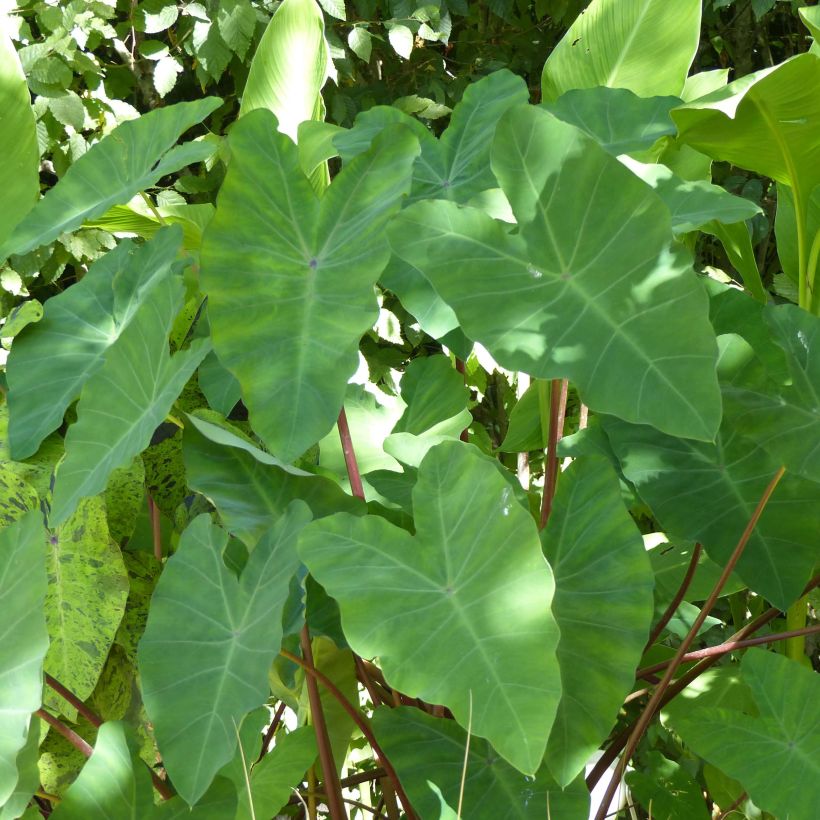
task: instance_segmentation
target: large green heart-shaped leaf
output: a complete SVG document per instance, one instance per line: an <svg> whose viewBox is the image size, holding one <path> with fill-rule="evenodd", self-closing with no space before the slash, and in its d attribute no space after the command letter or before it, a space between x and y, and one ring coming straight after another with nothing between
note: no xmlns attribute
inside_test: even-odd
<svg viewBox="0 0 820 820"><path fill-rule="evenodd" d="M105 503L101 495L81 502L76 512L61 525L49 533L47 558L48 586L45 608L50 641L44 669L83 701L93 692L123 616L129 589L128 577L120 550L110 539L106 516ZM76 717L75 709L55 694L47 693L47 701L71 719Z"/></svg>
<svg viewBox="0 0 820 820"><path fill-rule="evenodd" d="M221 105L222 100L210 97L197 101L180 103L151 111L135 120L123 122L76 160L61 179L18 224L9 238L0 248L0 258L25 253L81 226L85 220L101 216L113 206L125 204L136 194L155 184L161 178L193 163L202 161L212 155L215 149L213 142L191 142L172 148L181 135Z"/></svg>
<svg viewBox="0 0 820 820"><path fill-rule="evenodd" d="M561 671L562 697L547 747L546 762L559 784L565 786L572 782L611 730L621 705L634 684L634 673L644 650L653 613L654 576L640 534L622 502L619 481L613 469L603 457L582 458L561 476L547 528L542 533L545 554L555 575L556 590L552 608L561 632L557 655Z"/></svg>
<svg viewBox="0 0 820 820"><path fill-rule="evenodd" d="M321 102L320 91L329 75L334 71L324 33L324 18L321 10L314 0L285 0L277 8L262 37L253 58L242 96L240 117L257 108L266 108L276 116L279 130L296 142L298 125L305 120L318 119L314 115Z"/></svg>
<svg viewBox="0 0 820 820"><path fill-rule="evenodd" d="M373 716L373 728L419 817L436 817L439 803L427 783L435 783L449 805L457 806L464 772L462 817L491 817L495 820L542 820L546 817L558 818L583 818L589 813L589 794L581 779L564 791L554 782L545 766L541 766L534 777L524 776L500 757L486 740L470 737L465 771L465 752L468 741L467 733L454 722L432 717L417 709L402 707L394 709L377 709Z"/></svg>
<svg viewBox="0 0 820 820"><path fill-rule="evenodd" d="M354 651L364 657L378 657L387 681L402 692L448 706L462 726L471 725L474 734L487 738L508 761L528 774L539 768L560 694L556 660L557 628L549 608L553 590L552 574L541 553L534 521L514 499L513 489L488 458L462 442L447 442L433 448L423 460L413 492L416 537L376 516L356 518L342 513L309 525L300 539L299 552L313 575L339 603L345 635ZM363 567L366 571L367 586L362 587Z"/></svg>
<svg viewBox="0 0 820 820"><path fill-rule="evenodd" d="M36 133L35 120L25 76L12 41L5 30L0 30L0 156L4 157L0 171L0 190L2 194L2 208L0 212L0 245L4 242L20 219L35 203L39 194L39 181L38 168L39 152Z"/></svg>
<svg viewBox="0 0 820 820"><path fill-rule="evenodd" d="M639 96L680 95L700 39L701 0L680 0L672 4L665 0L594 0L577 18L551 53L544 66L542 76L542 99L552 101L571 89L605 86L629 89Z"/></svg>
<svg viewBox="0 0 820 820"><path fill-rule="evenodd" d="M734 350L742 362L742 371L722 383L725 405L734 425L742 432L755 440L790 470L820 483L820 319L793 305L766 306L763 312L765 323L775 343L785 351L788 373L769 374L762 368L749 368L742 351ZM752 339L750 354L755 357L755 345Z"/></svg>
<svg viewBox="0 0 820 820"><path fill-rule="evenodd" d="M144 699L166 767L179 793L192 805L206 792L216 772L231 759L237 743L237 728L245 714L264 703L269 691L266 672L281 648L282 614L291 578L299 563L294 542L301 528L312 518L306 504L296 500L254 548L239 580L226 567L221 556L229 536L212 524L208 516L197 517L183 533L178 550L168 561L153 596L146 629L137 653Z"/></svg>
<svg viewBox="0 0 820 820"><path fill-rule="evenodd" d="M238 120L229 139L232 157L215 216L207 229L201 255L202 284L209 297L209 317L215 350L221 361L238 378L254 427L273 453L286 462L294 459L331 429L342 405L346 383L358 366L358 342L378 316L373 287L390 255L383 228L409 189L412 165L418 150L415 138L403 127L383 133L370 150L345 167L319 201L301 170L295 145L276 130L276 118L263 108Z"/></svg>
<svg viewBox="0 0 820 820"><path fill-rule="evenodd" d="M9 431L11 454L15 460L22 460L35 453L45 437L62 423L65 410L79 395L83 385L102 365L106 353L130 324L157 284L170 274L179 249L180 232L177 227L160 232L155 239L138 247L126 240L88 268L88 273L76 284L46 301L43 318L39 322L26 328L15 341L7 363L10 419ZM133 364L139 368L139 360Z"/></svg>
<svg viewBox="0 0 820 820"><path fill-rule="evenodd" d="M169 356L168 337L175 318L183 303L183 283L181 278L167 276L152 289L144 303L107 353L103 364L84 385L77 410L79 419L70 427L66 437L66 457L58 468L49 520L54 525L62 523L72 512L81 498L93 495L104 490L114 469L126 465L149 445L153 433L165 418L182 389L210 348L209 340L201 339L193 342L188 350Z"/></svg>
<svg viewBox="0 0 820 820"><path fill-rule="evenodd" d="M327 478L312 474L283 463L239 437L228 428L191 415L185 429L183 451L188 482L191 488L207 497L216 507L222 519L231 532L251 546L279 519L291 501L298 498L305 502L317 518L343 510L364 513L364 504L344 492L339 485Z"/></svg>
<svg viewBox="0 0 820 820"><path fill-rule="evenodd" d="M697 708L671 713L670 724L696 753L741 783L757 806L782 818L810 818L815 816L820 796L820 678L809 669L778 654L752 648L746 653L741 663L741 677L750 689L759 714L749 714L734 708Z"/></svg>
<svg viewBox="0 0 820 820"><path fill-rule="evenodd" d="M668 437L649 427L633 425L611 418L605 418L604 427L624 473L650 508L669 537L701 542L714 562L722 565L727 561L749 522L764 491L780 466L756 441L741 436L725 423L713 444ZM820 498L820 485L788 473L779 483L761 516L737 565L737 574L754 590L785 610L800 594L817 560L817 547L814 522Z"/></svg>
<svg viewBox="0 0 820 820"><path fill-rule="evenodd" d="M48 648L48 639L44 611L47 581L46 576L44 534L41 512L35 510L27 513L19 520L0 529L0 608L4 614L0 631L0 806L12 795L18 782L17 756L26 743L32 713L41 706L43 660Z"/></svg>
<svg viewBox="0 0 820 820"><path fill-rule="evenodd" d="M396 253L417 267L454 310L465 333L485 345L502 366L544 378L568 378L577 384L582 399L593 409L650 424L672 434L711 441L719 423L722 406L715 371L717 348L708 317L706 294L696 280L686 255L670 251L671 230L668 210L653 192L590 138L541 109L518 106L501 119L493 148L493 168L516 214L520 230L516 235L481 211L441 201L417 203L400 214L390 226L390 240Z"/></svg>
<svg viewBox="0 0 820 820"><path fill-rule="evenodd" d="M775 66L741 78L721 89L677 109L673 115L683 141L709 156L758 172L792 188L795 206L801 304L807 300L815 272L807 270L809 249L814 237L807 235L807 215L810 196L820 182L820 142L815 138L820 122L820 99L814 92L820 82L820 62L815 55L802 54Z"/></svg>
<svg viewBox="0 0 820 820"><path fill-rule="evenodd" d="M670 115L671 110L681 104L681 99L673 96L640 97L625 88L612 88L602 86L567 91L556 101L544 107L561 120L577 127L598 141L601 146L614 156L649 150L661 137L674 135L676 130Z"/></svg>

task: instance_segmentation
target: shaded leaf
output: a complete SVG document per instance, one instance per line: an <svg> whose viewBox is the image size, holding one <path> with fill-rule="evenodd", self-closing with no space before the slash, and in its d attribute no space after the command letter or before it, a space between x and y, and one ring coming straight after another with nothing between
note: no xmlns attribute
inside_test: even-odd
<svg viewBox="0 0 820 820"><path fill-rule="evenodd" d="M559 696L558 676L553 654L558 632L548 608L553 588L552 575L540 552L535 525L528 513L515 502L512 489L490 460L465 444L453 441L432 449L422 464L413 494L417 533L415 537L377 517L354 518L343 513L311 524L300 538L299 552L313 575L339 603L346 637L354 650L363 657L378 656L387 681L402 692L448 706L462 725L467 725L472 701L472 732L488 738L504 757L524 772L533 773L540 763ZM362 567L367 566L369 586L361 588ZM462 513L467 508L477 511L469 520ZM454 659L452 646L460 648Z"/></svg>

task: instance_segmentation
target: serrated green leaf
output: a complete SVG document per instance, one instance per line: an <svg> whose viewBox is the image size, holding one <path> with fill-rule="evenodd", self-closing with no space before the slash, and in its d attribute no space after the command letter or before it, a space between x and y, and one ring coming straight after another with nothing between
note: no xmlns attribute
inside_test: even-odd
<svg viewBox="0 0 820 820"><path fill-rule="evenodd" d="M226 44L242 59L244 59L256 28L257 19L255 9L248 0L221 0L217 8L217 23L221 35Z"/></svg>
<svg viewBox="0 0 820 820"><path fill-rule="evenodd" d="M349 48L362 60L367 63L370 59L372 48L371 35L367 29L361 26L354 26L349 33L347 41Z"/></svg>
<svg viewBox="0 0 820 820"><path fill-rule="evenodd" d="M60 526L49 531L47 565L49 586L44 608L51 643L45 661L45 670L83 701L93 692L123 615L128 594L128 578L120 551L110 539L104 500L99 496L82 501L76 512ZM49 694L47 700L72 720L77 712L57 695Z"/></svg>
<svg viewBox="0 0 820 820"><path fill-rule="evenodd" d="M48 107L55 119L62 124L71 127L78 132L82 130L85 119L85 108L79 96L71 90L67 90L62 95L53 97L48 99Z"/></svg>
<svg viewBox="0 0 820 820"><path fill-rule="evenodd" d="M164 97L175 87L178 75L183 72L183 66L173 57L167 56L161 58L155 62L153 69L153 80L154 86L160 98Z"/></svg>
<svg viewBox="0 0 820 820"><path fill-rule="evenodd" d="M679 714L670 719L674 728L695 752L740 782L756 805L780 817L810 818L814 814L820 795L820 683L816 674L781 655L758 649L750 649L741 661L741 677L751 690L759 715L745 713L732 704L725 708L694 708L689 713Z"/></svg>
<svg viewBox="0 0 820 820"><path fill-rule="evenodd" d="M401 127L383 134L370 151L343 169L319 201L300 169L296 146L276 129L276 119L264 108L240 118L228 138L233 156L215 215L206 232L201 255L201 282L209 298L209 318L216 354L239 382L254 428L273 453L289 462L328 432L335 422L342 405L346 383L358 366L358 342L377 317L373 287L390 254L383 228L409 188L411 167L416 155L415 138ZM250 201L248 191L256 191L259 198ZM269 174L259 175L259 167L269 168Z"/></svg>
<svg viewBox="0 0 820 820"><path fill-rule="evenodd" d="M200 516L186 529L176 553L168 560L153 597L145 633L139 645L138 659L144 699L163 759L175 786L186 801L193 805L204 794L217 771L230 760L237 745L237 727L245 714L264 703L268 694L267 670L280 650L282 613L291 577L299 564L294 540L301 529L312 517L305 503L296 501L256 545L239 580L223 565L222 554L228 534L212 525L208 516ZM193 576L206 585L207 595L189 582ZM194 681L201 698L191 699L189 682Z"/></svg>
<svg viewBox="0 0 820 820"><path fill-rule="evenodd" d="M355 652L365 657L379 657L386 680L402 692L448 706L462 726L468 725L472 700L472 733L490 740L499 753L524 772L533 773L540 764L559 697L558 671L553 653L558 635L549 607L553 589L552 573L541 555L534 521L514 499L513 490L488 458L459 441L432 448L422 464L412 497L417 533L415 537L373 515L358 519L343 513L311 524L300 537L300 555L316 578L339 603L346 636ZM361 587L362 566L368 567L368 587ZM466 508L476 511L469 520L463 515ZM446 644L437 639L446 629Z"/></svg>
<svg viewBox="0 0 820 820"><path fill-rule="evenodd" d="M60 180L17 225L11 235L0 247L0 259L12 254L23 254L56 239L59 235L76 229L86 221L102 215L112 206L127 203L133 196L154 184L164 176L191 164L205 160L213 154L213 144L206 142L190 142L173 147L181 135L221 105L221 99L210 97L193 102L185 102L153 110L137 119L123 122L76 160Z"/></svg>
<svg viewBox="0 0 820 820"><path fill-rule="evenodd" d="M571 378L589 408L648 423L674 434L711 441L720 421L721 405L715 370L717 348L708 321L705 294L693 276L687 256L669 249L670 227L668 211L656 195L590 138L540 109L522 106L507 112L497 130L493 150L493 169L511 203L520 227L517 235L482 212L441 201L417 203L397 216L388 231L394 251L419 269L456 313L465 334L485 345L499 364L540 378Z"/></svg>
<svg viewBox="0 0 820 820"><path fill-rule="evenodd" d="M413 50L414 40L413 32L406 26L399 24L390 24L388 28L388 39L391 46L398 55L408 60Z"/></svg>
<svg viewBox="0 0 820 820"><path fill-rule="evenodd" d="M134 15L138 30L148 33L156 33L164 31L171 27L177 20L179 13L178 5L172 0L142 0L136 8Z"/></svg>
<svg viewBox="0 0 820 820"><path fill-rule="evenodd" d="M30 732L31 714L41 706L43 661L49 645L44 608L47 582L42 514L36 510L27 513L16 522L0 529L0 608L4 614L0 629L0 807L12 796L25 772L18 769L18 756L26 745Z"/></svg>
<svg viewBox="0 0 820 820"><path fill-rule="evenodd" d="M165 418L182 389L210 348L208 340L195 340L189 349L170 356L167 341L174 318L182 306L183 286L181 278L164 277L152 290L132 320L106 354L104 363L84 385L78 407L78 420L70 427L66 437L66 455L57 472L50 517L51 524L60 524L69 516L80 499L103 491L113 470L128 463L149 445L153 433Z"/></svg>
<svg viewBox="0 0 820 820"><path fill-rule="evenodd" d="M465 760L466 732L454 722L432 717L415 708L400 707L395 709L377 709L373 716L373 726L381 745L392 762L414 808L421 817L438 817L438 802L427 785L432 782L449 805L458 805ZM487 741L472 736L466 762L462 817L491 817L500 820L537 820L587 817L589 810L589 794L580 778L563 792L553 780L543 764L534 777L524 776L500 757Z"/></svg>
<svg viewBox="0 0 820 820"><path fill-rule="evenodd" d="M0 156L4 157L0 171L0 188L3 206L0 210L0 246L4 243L14 227L36 202L39 194L39 153L35 127L35 118L31 105L31 99L23 69L13 43L5 29L0 32Z"/></svg>
<svg viewBox="0 0 820 820"><path fill-rule="evenodd" d="M551 53L544 66L542 76L542 96L544 100L555 100L568 90L601 86L626 88L640 96L679 95L697 50L700 36L701 0L686 0L672 4L664 0L594 0L577 18Z"/></svg>

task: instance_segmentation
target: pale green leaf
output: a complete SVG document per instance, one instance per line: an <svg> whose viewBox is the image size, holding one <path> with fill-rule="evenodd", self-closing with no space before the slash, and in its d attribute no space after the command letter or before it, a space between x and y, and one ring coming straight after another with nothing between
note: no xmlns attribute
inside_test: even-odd
<svg viewBox="0 0 820 820"><path fill-rule="evenodd" d="M0 247L4 243L14 227L36 202L39 194L39 153L35 128L35 118L31 105L31 99L24 73L14 46L3 25L0 29L0 156L4 157L0 170L0 190L2 194L0 213Z"/></svg>
<svg viewBox="0 0 820 820"><path fill-rule="evenodd" d="M575 382L583 401L593 409L652 424L667 432L711 441L720 420L720 398L715 371L717 348L708 320L706 296L681 249L670 251L671 226L668 210L652 191L586 135L542 110L522 106L509 111L499 124L493 148L493 168L513 208L520 227L517 234L480 211L441 201L417 203L394 219L389 234L394 251L419 269L455 312L466 335L482 343L502 366L541 378L567 378Z"/></svg>
<svg viewBox="0 0 820 820"><path fill-rule="evenodd" d="M395 52L400 56L408 60L413 50L414 38L412 31L406 26L399 24L390 24L388 28L388 39Z"/></svg>
<svg viewBox="0 0 820 820"><path fill-rule="evenodd" d="M43 660L49 645L44 612L46 589L45 534L39 509L26 514L17 521L0 529L0 610L4 613L0 630L0 807L10 798L18 786L18 777L24 776L24 771L18 771L18 756L27 744L32 713L41 707Z"/></svg>
<svg viewBox="0 0 820 820"><path fill-rule="evenodd" d="M30 722L25 743L17 755L15 763L17 780L12 793L5 797L5 782L0 793L0 800L4 801L0 808L0 820L14 820L22 816L24 820L39 820L39 811L33 818L30 812L24 813L27 805L31 803L33 795L40 787L40 774L38 766L40 734L40 720L37 716L33 716ZM0 762L0 770L5 769L4 765ZM15 705L19 699L15 697Z"/></svg>
<svg viewBox="0 0 820 820"><path fill-rule="evenodd" d="M193 102L185 102L151 111L138 119L123 122L76 160L61 179L18 224L9 238L0 248L0 259L12 254L22 254L41 246L103 214L114 205L127 203L134 195L155 184L159 179L188 165L205 160L214 153L214 145L209 142L189 142L173 148L181 135L221 105L221 99L211 97Z"/></svg>
<svg viewBox="0 0 820 820"><path fill-rule="evenodd" d="M176 86L177 76L183 72L183 66L174 58L169 56L162 58L155 62L153 69L153 80L154 86L160 98L164 97Z"/></svg>
<svg viewBox="0 0 820 820"><path fill-rule="evenodd" d="M256 28L257 19L255 7L247 0L220 0L217 9L217 23L221 35L226 44L238 55L240 59L244 59Z"/></svg>
<svg viewBox="0 0 820 820"><path fill-rule="evenodd" d="M667 820L709 820L710 816L704 800L701 786L681 764L667 758L655 750L645 755L641 770L628 772L625 779L633 797L655 817L663 817Z"/></svg>
<svg viewBox="0 0 820 820"><path fill-rule="evenodd" d="M417 533L415 537L377 517L355 518L343 513L308 525L300 539L299 552L313 575L339 603L345 634L353 650L363 657L378 657L388 684L410 695L448 706L463 727L470 723L474 734L488 739L502 756L527 774L539 768L560 693L554 652L559 633L549 609L553 591L552 575L541 553L535 525L528 512L516 503L512 488L488 458L459 441L433 447L423 462L412 494ZM361 585L363 566L367 568L368 586Z"/></svg>
<svg viewBox="0 0 820 820"><path fill-rule="evenodd" d="M215 353L210 352L205 358L199 368L198 375L199 386L212 408L224 416L228 416L241 398L241 392L239 384L230 372L221 365Z"/></svg>
<svg viewBox="0 0 820 820"><path fill-rule="evenodd" d="M275 132L276 119L264 109L239 119L229 138L232 157L215 216L206 232L201 255L201 283L209 298L209 318L216 354L238 380L254 428L274 454L286 462L295 458L332 429L341 408L346 384L358 366L358 341L378 316L373 287L390 254L383 228L409 189L411 168L417 152L415 137L400 126L381 135L369 151L347 165L319 200L300 169L297 149L287 136Z"/></svg>
<svg viewBox="0 0 820 820"><path fill-rule="evenodd" d="M680 94L691 64L695 56L700 38L701 0L678 0L674 4L664 0L593 0L587 8L579 15L547 59L542 75L542 99L552 101L571 89L605 86L616 88L626 88L643 97Z"/></svg>
<svg viewBox="0 0 820 820"><path fill-rule="evenodd" d="M333 70L324 35L324 18L321 10L314 0L284 0L273 15L254 55L242 98L240 116L246 115L256 108L266 108L276 116L276 123L267 120L269 128L277 128L295 141L299 124L305 120L324 119L314 115L321 103L320 90Z"/></svg>
<svg viewBox="0 0 820 820"><path fill-rule="evenodd" d="M354 26L348 35L348 46L359 58L365 62L369 62L372 49L371 36L368 30L361 26Z"/></svg>
<svg viewBox="0 0 820 820"><path fill-rule="evenodd" d="M239 580L228 570L221 557L229 536L210 522L209 516L199 516L186 530L174 555L169 559L153 596L147 625L137 653L144 700L164 762L179 793L192 805L204 794L218 770L232 758L237 742L237 729L244 715L265 702L268 694L267 671L280 649L282 634L282 613L290 581L298 563L294 539L312 515L304 502L293 502L281 519L258 541ZM197 697L191 698L191 685L195 683Z"/></svg>

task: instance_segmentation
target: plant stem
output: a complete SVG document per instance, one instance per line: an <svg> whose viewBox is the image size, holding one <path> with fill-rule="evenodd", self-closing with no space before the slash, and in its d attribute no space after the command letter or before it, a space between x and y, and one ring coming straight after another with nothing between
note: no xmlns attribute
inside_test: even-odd
<svg viewBox="0 0 820 820"><path fill-rule="evenodd" d="M40 708L34 713L51 726L67 740L73 746L87 757L91 756L94 748L75 732L59 720L44 709Z"/></svg>
<svg viewBox="0 0 820 820"><path fill-rule="evenodd" d="M328 793L328 805L332 820L346 820L346 815L342 799L341 788L338 774L334 760L317 684L315 678L310 675L306 675L306 682L311 712L324 778ZM314 668L314 664L308 624L304 624L300 636L301 649L305 660L305 669Z"/></svg>
<svg viewBox="0 0 820 820"><path fill-rule="evenodd" d="M270 725L267 730L264 736L260 752L256 762L259 762L266 753L282 719L286 706L285 702L281 700L275 712Z"/></svg>
<svg viewBox="0 0 820 820"><path fill-rule="evenodd" d="M686 573L672 601L651 633L644 650L645 652L653 645L673 616L684 597L690 585L696 571L702 550L701 543L696 543L694 547Z"/></svg>
<svg viewBox="0 0 820 820"><path fill-rule="evenodd" d="M141 197L160 225L165 225L168 223L158 210L148 195L144 192L140 192Z"/></svg>
<svg viewBox="0 0 820 820"><path fill-rule="evenodd" d="M305 661L286 650L282 649L279 654L303 668L308 675L321 683L336 699L362 732L379 760L386 774L391 780L404 806L409 820L413 820L415 815L405 794L395 771L382 749L364 716L347 699L344 695L327 676Z"/></svg>
<svg viewBox="0 0 820 820"><path fill-rule="evenodd" d="M455 357L455 368L465 379L466 384L466 372L465 363L457 357ZM469 442L469 429L466 428L460 432L460 440L466 443Z"/></svg>
<svg viewBox="0 0 820 820"><path fill-rule="evenodd" d="M716 819L717 820L724 820L747 799L748 795L745 791L725 810L720 813Z"/></svg>
<svg viewBox="0 0 820 820"><path fill-rule="evenodd" d="M692 626L678 648L664 675L632 730L626 743L617 774L608 783L596 815L596 820L603 820L607 810L621 781L625 768L661 702L683 657L705 621L739 560L766 505L785 472L781 466L775 474L767 486L733 552L723 569L710 594Z"/></svg>
<svg viewBox="0 0 820 820"><path fill-rule="evenodd" d="M347 471L352 493L355 496L363 500L365 499L363 487L354 449L349 427L343 406L339 414L337 425L340 437Z"/></svg>
<svg viewBox="0 0 820 820"><path fill-rule="evenodd" d="M80 698L47 673L45 673L44 678L47 685L69 703L93 726L97 728L103 724L102 719L86 706Z"/></svg>
<svg viewBox="0 0 820 820"><path fill-rule="evenodd" d="M151 496L148 494L148 509L152 528L153 548L153 553L156 560L161 562L163 557L162 545L160 513L159 509Z"/></svg>
<svg viewBox="0 0 820 820"><path fill-rule="evenodd" d="M804 635L809 633L801 633L801 630L805 627L807 619L808 602L806 597L802 597L790 606L786 612L786 624L788 630L797 632L797 636L787 639L785 646L785 655L792 660L799 661L805 656L805 639Z"/></svg>
<svg viewBox="0 0 820 820"><path fill-rule="evenodd" d="M562 437L568 389L568 380L553 379L550 384L549 416L546 435L547 439L547 448L543 494L539 525L540 530L545 527L551 512L557 478L557 444ZM539 404L541 413L542 433L545 426L546 382L541 381L539 385Z"/></svg>
<svg viewBox="0 0 820 820"><path fill-rule="evenodd" d="M589 410L588 406L583 403L581 403L579 411L579 430L587 429L588 425Z"/></svg>

